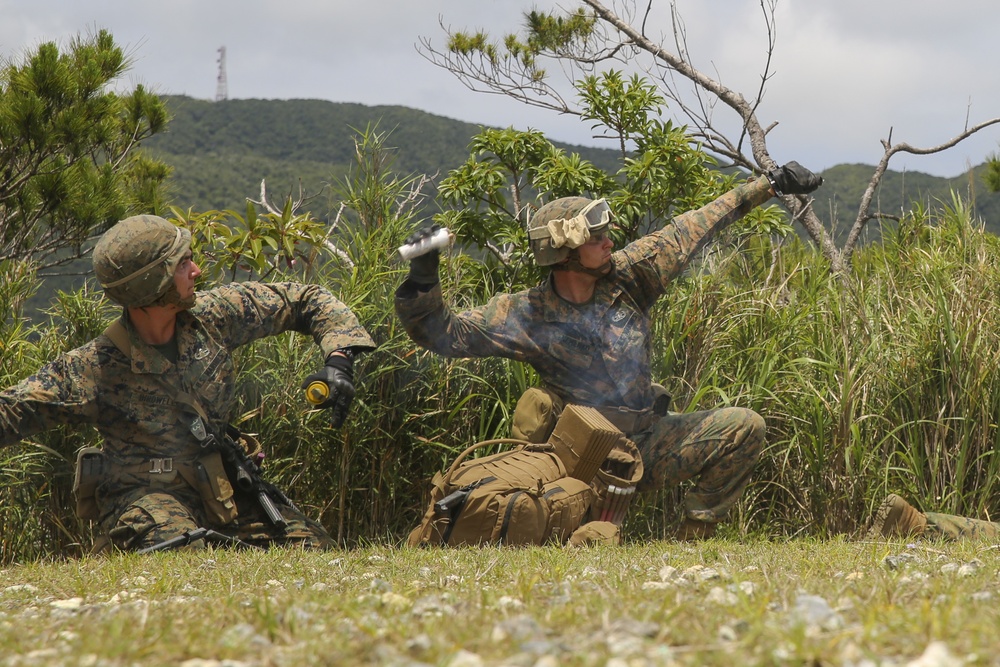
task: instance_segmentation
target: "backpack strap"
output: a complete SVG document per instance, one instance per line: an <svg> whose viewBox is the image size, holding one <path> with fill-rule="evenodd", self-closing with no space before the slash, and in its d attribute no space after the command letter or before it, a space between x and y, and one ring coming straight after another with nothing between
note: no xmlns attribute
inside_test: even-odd
<svg viewBox="0 0 1000 667"><path fill-rule="evenodd" d="M126 357L131 357L131 343L126 329L120 318L111 323L103 332Z"/></svg>

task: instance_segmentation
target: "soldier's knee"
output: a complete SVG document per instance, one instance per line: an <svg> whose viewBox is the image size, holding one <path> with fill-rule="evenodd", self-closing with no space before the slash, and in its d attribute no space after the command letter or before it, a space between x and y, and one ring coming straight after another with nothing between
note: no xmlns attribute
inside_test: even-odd
<svg viewBox="0 0 1000 667"><path fill-rule="evenodd" d="M167 494L154 493L142 497L133 502L117 519L107 535L115 547L124 550L139 549L153 545L191 530L197 529L198 525L187 508L176 499Z"/></svg>
<svg viewBox="0 0 1000 667"><path fill-rule="evenodd" d="M766 423L762 416L751 410L747 410L748 414L747 422L750 433L749 439L753 439L759 443L763 443L766 432Z"/></svg>
<svg viewBox="0 0 1000 667"><path fill-rule="evenodd" d="M763 449L766 431L766 423L762 416L750 409L738 408L732 408L739 411L740 426L739 431L741 435L738 444L741 454L745 458L755 462L759 457Z"/></svg>

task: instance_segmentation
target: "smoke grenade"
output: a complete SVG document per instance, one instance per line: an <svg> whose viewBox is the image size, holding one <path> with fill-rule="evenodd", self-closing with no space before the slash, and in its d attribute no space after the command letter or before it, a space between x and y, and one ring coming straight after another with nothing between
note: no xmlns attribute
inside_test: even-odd
<svg viewBox="0 0 1000 667"><path fill-rule="evenodd" d="M432 234L420 239L416 242L403 245L399 248L399 252L402 258L407 261L425 254L433 250L439 250L445 248L448 244L450 240L450 231L446 228L439 228Z"/></svg>

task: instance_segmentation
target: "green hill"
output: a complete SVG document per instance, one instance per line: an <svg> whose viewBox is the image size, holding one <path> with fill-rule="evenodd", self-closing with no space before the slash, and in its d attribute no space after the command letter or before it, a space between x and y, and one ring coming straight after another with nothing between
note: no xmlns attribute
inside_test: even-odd
<svg viewBox="0 0 1000 667"><path fill-rule="evenodd" d="M390 134L388 144L396 148L394 169L401 174L442 175L467 160L469 140L484 127L398 106L370 106L314 100L232 100L212 102L181 96L165 97L173 117L166 132L149 139L144 146L173 167L172 194L175 205L196 210L243 208L246 197L258 197L261 179L266 179L271 198L280 200L285 193L298 193L300 181L305 195L319 194L325 186L346 174L354 159L354 136L369 126ZM980 178L981 165L970 175L948 179L917 172L887 172L872 207L887 214L897 215L914 201L951 203L951 190L967 195L972 187L976 214L986 221L987 228L1000 234L1000 194L987 194ZM857 206L875 168L857 164L837 166L824 171L825 184L815 193L818 214L840 237L847 233L857 214ZM558 144L562 149L576 153L605 169L616 169L618 155L614 150ZM323 217L326 203L310 207L314 214ZM877 236L879 223L872 223L870 237Z"/></svg>
<svg viewBox="0 0 1000 667"><path fill-rule="evenodd" d="M988 193L981 177L986 167L981 165L970 172L954 178L942 178L915 171L903 172L887 171L872 203L872 210L896 216L912 208L914 202L921 202L933 208L952 203L952 191L971 200L975 215L983 220L987 230L1000 235L1000 193ZM856 218L859 203L875 168L868 165L853 164L835 166L823 172L824 184L816 193L817 212L824 221L834 220L833 228L838 238L845 236ZM879 223L873 220L868 236L877 238Z"/></svg>
<svg viewBox="0 0 1000 667"><path fill-rule="evenodd" d="M213 102L171 95L165 99L173 117L167 131L148 140L143 146L173 167L172 192L174 204L199 210L235 208L242 209L246 197L258 198L261 179L266 179L268 191L278 199L287 192L297 193L300 181L306 195L316 195L329 183L345 175L354 161L354 139L359 132L371 127L388 134L388 145L396 148L393 168L400 174L442 175L467 160L469 141L484 127L398 106L368 106L312 100L232 100ZM612 151L557 143L568 152L574 152L604 168L615 168L616 154Z"/></svg>

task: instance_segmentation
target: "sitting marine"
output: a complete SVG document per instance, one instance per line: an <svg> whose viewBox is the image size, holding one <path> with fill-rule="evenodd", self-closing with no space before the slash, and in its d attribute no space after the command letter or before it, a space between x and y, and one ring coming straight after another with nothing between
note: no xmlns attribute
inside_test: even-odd
<svg viewBox="0 0 1000 667"><path fill-rule="evenodd" d="M348 308L325 289L314 284L245 282L197 292L194 285L201 272L192 258L189 232L157 216L143 215L123 219L104 234L93 251L94 271L108 298L122 306L121 317L102 335L46 364L22 382L0 392L0 446L61 425L94 425L103 440L101 448L81 451L77 474L78 511L98 522L102 534L95 549L145 550L164 543L201 545L205 536L255 545L290 544L312 547L332 547L332 540L320 524L300 512L283 493L261 478L253 439L228 425L236 402L235 349L261 338L291 330L311 336L324 355L325 368L306 379L327 383L329 396L320 406L332 408L335 421L343 421L354 395L353 360L357 354L375 348L371 338Z"/></svg>

